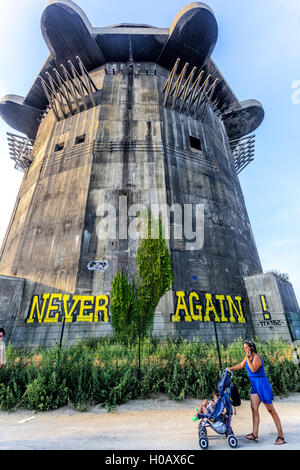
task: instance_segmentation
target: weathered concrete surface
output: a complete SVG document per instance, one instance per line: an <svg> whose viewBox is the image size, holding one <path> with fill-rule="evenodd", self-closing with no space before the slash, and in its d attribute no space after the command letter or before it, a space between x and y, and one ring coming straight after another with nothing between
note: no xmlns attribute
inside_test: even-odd
<svg viewBox="0 0 300 470"><path fill-rule="evenodd" d="M16 208L12 215L10 225L3 244L0 265L1 274L21 277L72 293L75 289L79 255L90 177L91 165L93 157L93 147L98 123L99 105L57 123L51 111L45 116L40 126L33 150L33 162L24 178L18 194ZM100 91L104 70L94 73L94 78ZM84 143L76 144L76 137L85 135ZM63 150L56 151L57 144L63 144Z"/></svg>
<svg viewBox="0 0 300 470"><path fill-rule="evenodd" d="M63 324L61 321L56 323L36 323L30 324L26 323L30 308L33 296L36 295L41 296L45 293L51 294L52 293L68 294L68 292L62 290L25 279L6 276L0 276L0 325L4 328L6 333L5 338L6 345L12 343L15 347L28 348L36 348L42 345L45 347L51 347L62 342L63 345L73 344L79 341L106 336L112 335L112 327L110 322L80 323L75 322Z"/></svg>
<svg viewBox="0 0 300 470"><path fill-rule="evenodd" d="M5 339L8 343L12 336L12 332L21 307L22 301L24 294L25 285L26 281L23 279L17 279L12 277L4 276L0 276L0 321L1 327L5 327L6 337Z"/></svg>
<svg viewBox="0 0 300 470"><path fill-rule="evenodd" d="M246 289L252 314L254 327L256 335L266 340L270 340L276 336L287 341L292 341L300 340L300 333L299 329L300 319L300 309L291 283L282 279L275 274L271 273L261 274L248 277L244 279ZM267 311L269 315L265 318L263 314L263 309L260 298L261 295L264 295L267 303Z"/></svg>
<svg viewBox="0 0 300 470"><path fill-rule="evenodd" d="M14 412L0 412L0 450L7 450L180 450L201 452L198 442L197 422L191 422L194 411L199 402L193 399L176 402L169 400L163 395L155 399L137 400L118 406L115 413L108 413L99 407L95 407L88 412L79 413L69 408L64 408L50 412L36 413L26 410ZM234 452L246 450L270 450L274 451L287 450L300 450L299 436L300 414L300 395L296 394L284 399L276 399L274 403L282 422L286 444L281 446L273 445L277 435L273 420L262 404L260 408L261 423L260 421L259 443L248 442L243 436L252 431L252 421L249 401L242 401L242 405L236 409L237 414L232 418L232 426L240 447L236 450L231 449L224 437L217 434L213 430L208 430L209 442L209 448L207 452L222 450L228 450Z"/></svg>
<svg viewBox="0 0 300 470"><path fill-rule="evenodd" d="M162 120L162 139L164 147L167 198L169 206L176 203L184 207L184 204L204 204L204 246L200 250L194 249L186 250L186 237L179 241L171 240L171 250L173 263L176 268L174 290L187 292L193 289L198 291L219 293L226 292L246 298L243 282L243 277L247 275L261 273L262 269L239 181L235 171L227 134L223 124L209 107L201 122L167 107L161 106ZM195 332L202 338L209 339L215 335L213 326L198 322L197 328L194 323L183 322L176 326L176 332L192 339ZM222 324L218 329L220 340L230 341L232 337L252 335L251 316L247 315L247 325ZM193 151L189 140L191 136L200 139L202 151ZM158 73L159 89L163 86L163 78ZM245 312L248 314L249 308L245 304Z"/></svg>
<svg viewBox="0 0 300 470"><path fill-rule="evenodd" d="M161 117L159 109L160 91L157 83L156 66L152 63L139 64L121 64L122 68L120 72L120 64L109 64L106 68L107 73L104 78L98 128L95 144L95 152L92 166L80 257L76 287L76 292L94 295L101 293L109 294L113 278L122 269L130 278L138 270L135 263L138 241L130 235L129 226L132 217L136 217L138 208L142 211L152 204L166 204L165 172L161 141ZM116 237L109 236L105 240L98 236L102 217L101 213L104 203L113 205L117 214ZM169 314L172 310L172 298L170 303L164 306L164 310L160 312L158 330L166 334L173 330L169 320ZM104 273L87 270L87 264L94 260L105 260L109 263L108 268ZM124 211L120 206L120 197L125 201ZM135 204L135 209L129 214L130 207Z"/></svg>
<svg viewBox="0 0 300 470"><path fill-rule="evenodd" d="M163 88L169 71L152 62L141 63L107 64L91 74L98 87L96 107L57 122L50 110L42 121L34 148L34 161L23 181L7 235L2 250L0 269L2 274L24 278L48 288L72 294L90 295L109 294L113 278L122 269L131 277L136 271L135 258L138 241L128 233L123 237L120 232L129 227L131 217L136 217L138 208L129 215L130 206L139 204L142 211L154 204L171 207L175 202L184 210L184 204L204 205L204 245L186 250L187 237L176 241L171 229L170 247L175 278L174 291L196 291L239 296L245 300L244 308L246 323L227 323L218 328L220 342L252 335L254 331L243 282L243 277L260 273L262 270L230 148L228 136L222 122L208 105L201 121L164 106ZM169 316L174 313L174 299L169 292L160 302L154 324L154 334L161 335L174 334L191 339L196 337L208 342L215 337L214 324L204 321L172 323ZM105 203L115 207L118 222L115 235L104 239L99 235L104 215L103 210ZM105 273L87 269L88 263L103 259L109 264ZM31 343L35 345L34 332L43 342L41 331L46 325L30 326ZM190 137L200 139L202 150L197 152L191 147ZM126 198L126 213L121 215L120 197ZM85 143L76 144L76 137L85 134ZM88 327L91 335L100 328ZM58 144L63 144L63 150L55 151ZM15 329L15 339L20 337ZM57 326L58 341L60 334Z"/></svg>

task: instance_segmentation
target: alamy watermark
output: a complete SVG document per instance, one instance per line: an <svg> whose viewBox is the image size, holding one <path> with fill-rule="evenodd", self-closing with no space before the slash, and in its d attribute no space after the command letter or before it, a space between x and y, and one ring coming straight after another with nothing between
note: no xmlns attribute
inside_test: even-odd
<svg viewBox="0 0 300 470"><path fill-rule="evenodd" d="M185 204L181 205L176 203L172 205L152 203L148 205L139 203L137 204L128 205L128 201L127 196L119 196L118 207L110 203L99 204L95 215L100 219L96 226L96 231L98 239L104 240L108 239L115 240L117 239L122 240L130 239L135 240L148 238L150 235L153 240L159 238L159 224L154 222L160 219L162 223L162 237L166 240L174 239L184 241L184 250L202 250L204 243L204 204Z"/></svg>

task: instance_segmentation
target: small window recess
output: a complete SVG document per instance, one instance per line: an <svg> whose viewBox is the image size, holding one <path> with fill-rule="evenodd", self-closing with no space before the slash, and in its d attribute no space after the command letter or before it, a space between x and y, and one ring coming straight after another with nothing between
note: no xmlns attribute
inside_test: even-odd
<svg viewBox="0 0 300 470"><path fill-rule="evenodd" d="M57 143L55 147L54 152L58 152L62 150L63 150L64 146L64 142L60 143Z"/></svg>
<svg viewBox="0 0 300 470"><path fill-rule="evenodd" d="M82 134L84 135L77 136L75 140L75 145L81 144L81 143L85 142L86 134Z"/></svg>
<svg viewBox="0 0 300 470"><path fill-rule="evenodd" d="M199 153L200 151L202 154L202 147L200 139L196 138L192 136L189 136L190 148L191 146L192 151Z"/></svg>

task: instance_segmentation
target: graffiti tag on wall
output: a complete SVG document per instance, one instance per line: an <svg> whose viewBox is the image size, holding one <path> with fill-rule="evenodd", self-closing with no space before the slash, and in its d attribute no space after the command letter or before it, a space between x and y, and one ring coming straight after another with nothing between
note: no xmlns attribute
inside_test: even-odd
<svg viewBox="0 0 300 470"><path fill-rule="evenodd" d="M258 322L258 326L264 327L268 327L272 330L272 327L283 326L285 326L285 323L281 320L274 320L272 319L268 303L265 295L260 295L260 299L262 310L264 321L260 321Z"/></svg>
<svg viewBox="0 0 300 470"><path fill-rule="evenodd" d="M63 319L66 323L83 322L110 322L109 307L109 296L105 295L94 296L84 295L72 295L57 293L47 293L40 295L33 295L29 310L28 315L25 321L27 324L38 323L45 323L50 324L63 322ZM187 293L183 291L177 291L175 311L171 316L170 320L173 322L188 322L197 321L204 322L237 323L246 323L243 306L243 300L241 296L221 295L216 295L209 293L201 293L194 291Z"/></svg>
<svg viewBox="0 0 300 470"><path fill-rule="evenodd" d="M48 293L40 296L36 295L33 296L31 302L28 315L25 321L27 323L59 323L65 320L65 323L82 322L110 322L108 311L109 297L106 295L93 296L69 295L54 293L50 294Z"/></svg>
<svg viewBox="0 0 300 470"><path fill-rule="evenodd" d="M91 271L96 270L101 272L105 272L107 270L109 263L106 261L92 261L87 264L87 269Z"/></svg>
<svg viewBox="0 0 300 470"><path fill-rule="evenodd" d="M263 312L264 320L272 320L268 305L267 300L265 295L260 295L260 300Z"/></svg>
<svg viewBox="0 0 300 470"><path fill-rule="evenodd" d="M183 291L176 291L176 301L175 314L171 315L171 322L190 322L194 321L207 322L211 321L225 323L246 323L243 307L243 298L239 296L223 295L216 295L209 293L201 293L194 291L188 293Z"/></svg>

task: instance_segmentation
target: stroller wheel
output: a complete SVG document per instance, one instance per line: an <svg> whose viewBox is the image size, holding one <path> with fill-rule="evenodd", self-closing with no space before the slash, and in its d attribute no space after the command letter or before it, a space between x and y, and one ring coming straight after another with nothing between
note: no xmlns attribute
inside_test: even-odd
<svg viewBox="0 0 300 470"><path fill-rule="evenodd" d="M207 436L207 432L206 428L204 428L200 431L199 436L205 435L203 436Z"/></svg>
<svg viewBox="0 0 300 470"><path fill-rule="evenodd" d="M207 435L200 435L199 442L200 448L203 450L207 450L209 444L208 439L206 436Z"/></svg>
<svg viewBox="0 0 300 470"><path fill-rule="evenodd" d="M236 448L238 446L238 442L235 436L233 435L229 435L228 438L228 443L231 448Z"/></svg>

